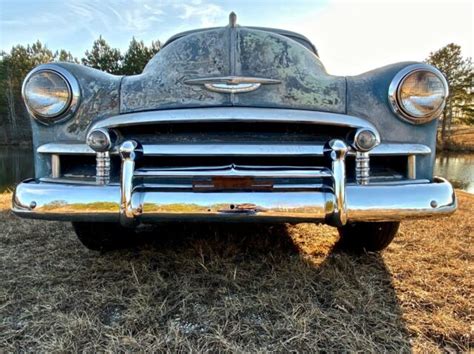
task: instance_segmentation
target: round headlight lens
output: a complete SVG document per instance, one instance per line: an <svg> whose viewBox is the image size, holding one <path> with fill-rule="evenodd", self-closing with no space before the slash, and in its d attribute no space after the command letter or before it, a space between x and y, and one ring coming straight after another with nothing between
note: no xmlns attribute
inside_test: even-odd
<svg viewBox="0 0 474 354"><path fill-rule="evenodd" d="M71 102L72 96L71 89L65 78L61 75L53 71L45 70L43 71L38 71L30 76L25 83L23 92L25 101L28 107L35 116L52 119L58 117L67 110Z"/></svg>
<svg viewBox="0 0 474 354"><path fill-rule="evenodd" d="M426 64L414 64L406 67L396 74L391 83L389 89L389 100L395 113L396 113L402 118L414 124L420 124L428 122L438 117L442 113L448 94L448 85L443 75L438 70L431 66Z"/></svg>
<svg viewBox="0 0 474 354"><path fill-rule="evenodd" d="M429 116L440 109L444 103L446 96L446 91L442 81L438 76L430 72L424 71L417 71L406 76L400 85L399 92L399 99L403 110L408 114L414 117L424 117Z"/></svg>

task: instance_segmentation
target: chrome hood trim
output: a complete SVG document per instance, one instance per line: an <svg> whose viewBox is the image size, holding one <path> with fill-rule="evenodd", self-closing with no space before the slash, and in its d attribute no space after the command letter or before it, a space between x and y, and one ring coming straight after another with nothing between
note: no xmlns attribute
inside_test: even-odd
<svg viewBox="0 0 474 354"><path fill-rule="evenodd" d="M254 91L262 85L273 84L280 84L282 80L254 77L232 76L224 76L220 77L213 77L190 79L184 81L185 84L192 85L203 85L207 90L215 92L226 93L241 93Z"/></svg>
<svg viewBox="0 0 474 354"><path fill-rule="evenodd" d="M241 107L214 107L212 108L200 108L161 110L130 113L110 117L97 122L90 127L88 131L101 128L117 128L125 126L167 123L239 122L280 123L295 123L329 125L347 127L356 129L363 128L373 131L380 140L379 133L373 124L361 118L343 114L304 110L284 109L253 108Z"/></svg>

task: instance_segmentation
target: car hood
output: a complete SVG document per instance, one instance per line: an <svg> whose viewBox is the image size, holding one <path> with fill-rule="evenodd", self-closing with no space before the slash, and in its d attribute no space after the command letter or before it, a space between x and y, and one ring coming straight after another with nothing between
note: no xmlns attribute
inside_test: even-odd
<svg viewBox="0 0 474 354"><path fill-rule="evenodd" d="M314 52L294 39L268 30L230 25L225 27L217 28L191 33L175 39L156 54L147 65L142 74L124 77L121 84L120 97L120 111L124 113L151 110L187 107L236 106L288 108L316 110L341 113L345 112L346 78L329 75ZM210 90L205 83L209 81L229 80L229 76L235 80L251 80L261 82L256 89L249 92L229 93Z"/></svg>

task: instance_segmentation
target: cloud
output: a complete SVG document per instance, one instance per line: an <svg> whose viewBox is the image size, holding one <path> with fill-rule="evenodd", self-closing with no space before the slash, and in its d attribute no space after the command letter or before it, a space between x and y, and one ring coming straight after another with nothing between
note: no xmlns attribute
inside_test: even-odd
<svg viewBox="0 0 474 354"><path fill-rule="evenodd" d="M100 2L89 0L88 1L72 2L68 2L67 5L72 12L100 31L105 33L115 31L123 32L128 31L138 35L153 27L156 23L161 21L164 14L163 4L150 0L133 0L131 1L121 0L113 2L107 1Z"/></svg>
<svg viewBox="0 0 474 354"><path fill-rule="evenodd" d="M203 27L209 27L216 26L223 23L222 22L225 17L225 13L221 6L210 3L204 3L199 0L192 0L189 4L177 4L174 6L182 12L178 17L186 20L191 19L195 19L199 20L200 26Z"/></svg>

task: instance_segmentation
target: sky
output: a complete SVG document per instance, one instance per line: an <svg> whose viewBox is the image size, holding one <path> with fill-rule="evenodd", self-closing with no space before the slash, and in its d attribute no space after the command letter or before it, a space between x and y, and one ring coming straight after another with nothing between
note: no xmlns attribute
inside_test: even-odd
<svg viewBox="0 0 474 354"><path fill-rule="evenodd" d="M102 35L110 45L125 51L132 36L148 44L157 39L163 42L175 33L191 29L227 25L229 11L236 11L239 25L273 27L295 31L308 37L317 47L322 61L329 73L336 75L356 75L389 64L401 61L422 61L432 52L452 42L462 45L463 55L473 57L474 35L473 21L474 13L473 2L464 0L362 0L284 0L265 1L259 0L188 0L184 1L158 0L0 0L0 50L9 51L13 45L32 43L38 39L53 50L64 49L71 51L74 56L82 57L86 49L90 49L94 40Z"/></svg>

